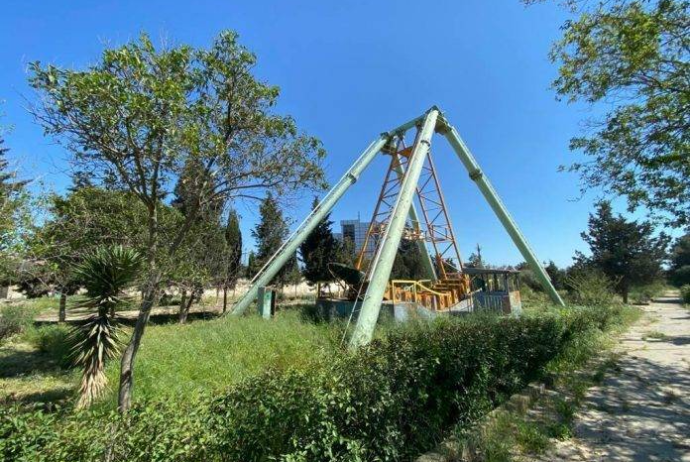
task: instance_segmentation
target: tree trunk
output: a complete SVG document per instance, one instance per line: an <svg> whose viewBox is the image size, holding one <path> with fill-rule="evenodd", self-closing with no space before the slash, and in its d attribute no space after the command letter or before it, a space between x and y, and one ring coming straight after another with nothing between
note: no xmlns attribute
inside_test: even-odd
<svg viewBox="0 0 690 462"><path fill-rule="evenodd" d="M121 361L119 390L118 397L118 411L122 414L126 414L131 409L134 372L134 362L149 319L153 305L157 297L162 276L157 266L158 238L158 224L157 201L151 201L147 204L148 212L148 239L147 258L149 278L144 288L142 302L135 326L130 341L124 351Z"/></svg>
<svg viewBox="0 0 690 462"><path fill-rule="evenodd" d="M187 321L189 312L192 304L193 304L194 300L194 292L192 292L189 297L186 305L181 313L180 320L180 324L185 324Z"/></svg>
<svg viewBox="0 0 690 462"><path fill-rule="evenodd" d="M626 287L625 287L622 292L622 296L624 304L628 304L629 294L629 289Z"/></svg>
<svg viewBox="0 0 690 462"><path fill-rule="evenodd" d="M59 305L59 310L58 321L61 323L66 321L66 313L67 295L63 290L60 294Z"/></svg>
<svg viewBox="0 0 690 462"><path fill-rule="evenodd" d="M189 296L188 298L185 290L183 293L183 297L180 304L179 319L179 324L185 324L187 321L189 312L192 305L194 301L194 291L190 292Z"/></svg>
<svg viewBox="0 0 690 462"><path fill-rule="evenodd" d="M144 334L145 329L148 322L153 304L157 295L159 279L159 275L155 275L151 278L150 287L146 292L144 298L130 341L123 354L121 362L120 378L118 402L118 409L121 414L126 414L131 407L133 382L133 369L134 361Z"/></svg>
<svg viewBox="0 0 690 462"><path fill-rule="evenodd" d="M227 288L225 285L223 288L223 298L222 313L226 313L227 307Z"/></svg>
<svg viewBox="0 0 690 462"><path fill-rule="evenodd" d="M181 299L179 309L179 318L178 316L179 323L183 324L186 320L186 316L184 314L185 309L187 301L187 292L184 288L181 292Z"/></svg>

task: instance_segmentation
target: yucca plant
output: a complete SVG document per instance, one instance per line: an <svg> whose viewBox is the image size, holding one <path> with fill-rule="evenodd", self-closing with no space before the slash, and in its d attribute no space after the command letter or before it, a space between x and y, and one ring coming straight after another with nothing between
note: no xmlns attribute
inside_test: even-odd
<svg viewBox="0 0 690 462"><path fill-rule="evenodd" d="M87 298L77 306L95 310L94 314L83 324L75 327L70 334L74 364L83 368L78 408L88 407L94 400L101 396L107 385L107 379L104 372L105 361L116 356L119 352L121 332L114 317L116 307L126 301L125 289L134 282L141 267L142 257L138 252L120 246L100 247L86 258L76 270L77 276L87 290Z"/></svg>

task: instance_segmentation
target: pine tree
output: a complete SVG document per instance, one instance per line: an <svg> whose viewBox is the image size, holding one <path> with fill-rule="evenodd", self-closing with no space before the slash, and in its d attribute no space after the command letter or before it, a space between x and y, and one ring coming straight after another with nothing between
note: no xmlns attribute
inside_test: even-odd
<svg viewBox="0 0 690 462"><path fill-rule="evenodd" d="M4 140L0 135L0 285L5 285L12 277L15 272L12 265L17 259L17 245L20 240L20 231L28 217L28 211L26 197L24 193L27 181L16 180L16 173L10 169L10 164L6 157L9 149L4 146Z"/></svg>
<svg viewBox="0 0 690 462"><path fill-rule="evenodd" d="M246 278L252 280L255 275L258 269L256 259L256 254L254 251L250 251L247 258L246 274L245 275Z"/></svg>
<svg viewBox="0 0 690 462"><path fill-rule="evenodd" d="M549 276L553 285L557 290L561 290L565 288L565 283L567 275L565 270L559 268L553 261L549 261L548 265L544 266L545 270Z"/></svg>
<svg viewBox="0 0 690 462"><path fill-rule="evenodd" d="M228 287L233 288L240 274L242 253L242 236L239 224L239 216L235 210L231 210L229 214L228 221L225 232L225 239L227 246L227 250L229 258L228 265L229 284Z"/></svg>
<svg viewBox="0 0 690 462"><path fill-rule="evenodd" d="M654 237L654 227L648 222L627 221L622 215L614 216L610 203L602 202L597 205L596 213L590 214L588 230L580 235L590 248L592 256L586 256L578 251L575 258L577 264L599 269L615 283L617 292L622 296L625 303L627 303L630 289L636 285L652 283L662 277L662 263L666 257L666 249L670 238L663 233Z"/></svg>
<svg viewBox="0 0 690 462"><path fill-rule="evenodd" d="M408 239L402 239L398 249L391 272L390 279L426 279L428 276L425 272L425 267L422 259L424 258L416 242Z"/></svg>
<svg viewBox="0 0 690 462"><path fill-rule="evenodd" d="M222 266L219 272L219 282L223 292L223 297L222 312L226 313L228 299L227 295L228 289L234 289L241 272L242 242L242 237L239 225L239 216L235 210L231 210L228 216L228 221L226 226L224 235L225 241L225 247L222 260Z"/></svg>
<svg viewBox="0 0 690 462"><path fill-rule="evenodd" d="M16 199L16 195L22 192L28 181L22 181L16 180L16 172L10 170L10 165L8 160L6 157L9 150L4 144L4 140L0 135L0 206L4 215L5 211L5 205L8 205Z"/></svg>
<svg viewBox="0 0 690 462"><path fill-rule="evenodd" d="M262 201L260 208L260 221L252 231L252 235L256 241L257 247L255 264L257 272L271 258L280 247L288 235L289 231L287 223L284 218L276 199L269 193L266 198ZM283 267L279 273L275 276L272 282L281 287L295 279L294 273L297 267L296 256L293 256Z"/></svg>
<svg viewBox="0 0 690 462"><path fill-rule="evenodd" d="M314 284L319 283L330 282L335 279L328 268L328 263L339 262L342 257L342 251L340 243L334 236L332 230L333 223L330 219L329 213L314 229L300 246L300 255L303 266L302 273L309 283ZM318 202L315 198L311 208L317 208Z"/></svg>
<svg viewBox="0 0 690 462"><path fill-rule="evenodd" d="M669 279L671 283L679 287L690 283L690 232L689 232L683 236L679 237L672 247L670 259Z"/></svg>
<svg viewBox="0 0 690 462"><path fill-rule="evenodd" d="M223 206L222 200L205 200L204 198L211 197L215 186L211 180L205 181L200 173L201 166L192 158L187 161L173 191L174 195L171 206L177 209L185 219L190 231L180 250L174 276L181 290L182 300L180 304L180 322L185 323L193 301L199 301L207 284L212 281L217 287L222 285L224 289L227 272L225 228L222 224L221 217ZM189 289L190 296L186 297ZM228 299L224 297L224 304Z"/></svg>

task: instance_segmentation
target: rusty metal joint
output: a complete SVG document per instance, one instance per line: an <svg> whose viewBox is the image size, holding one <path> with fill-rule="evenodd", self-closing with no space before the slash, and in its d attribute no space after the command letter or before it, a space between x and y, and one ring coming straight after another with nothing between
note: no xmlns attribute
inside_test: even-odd
<svg viewBox="0 0 690 462"><path fill-rule="evenodd" d="M483 177L483 173L481 170L477 169L469 173L469 178L476 182L477 181Z"/></svg>

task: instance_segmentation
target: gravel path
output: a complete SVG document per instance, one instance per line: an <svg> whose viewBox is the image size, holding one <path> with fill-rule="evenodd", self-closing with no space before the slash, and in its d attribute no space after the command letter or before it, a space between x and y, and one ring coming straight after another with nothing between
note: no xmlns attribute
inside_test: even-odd
<svg viewBox="0 0 690 462"><path fill-rule="evenodd" d="M602 384L588 390L584 407L576 417L575 438L559 443L549 455L537 458L543 461L636 461L690 461L690 310L683 308L675 298L660 298L644 309L645 313L642 319L623 336L618 351L621 355L615 368L609 370Z"/></svg>

